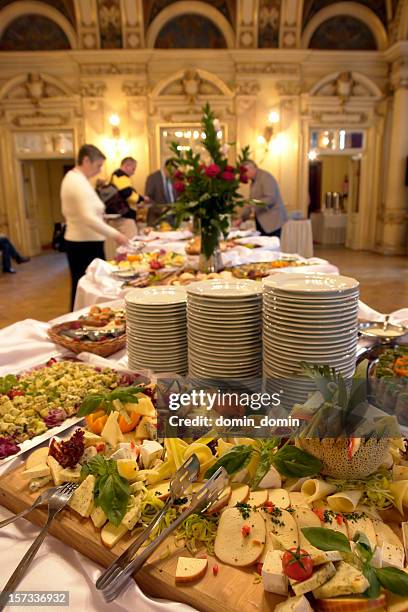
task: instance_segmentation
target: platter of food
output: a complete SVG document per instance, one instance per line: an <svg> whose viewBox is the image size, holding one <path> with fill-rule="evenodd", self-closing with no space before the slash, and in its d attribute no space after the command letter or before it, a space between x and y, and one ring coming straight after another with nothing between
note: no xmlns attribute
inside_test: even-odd
<svg viewBox="0 0 408 612"><path fill-rule="evenodd" d="M53 357L45 364L40 365L28 371L10 373L0 379L0 465L37 446L83 419L76 414L84 398L90 391L113 392L117 387L131 385L135 380L146 380L139 375L116 371L109 368L100 368L72 359L57 360Z"/></svg>
<svg viewBox="0 0 408 612"><path fill-rule="evenodd" d="M162 249L149 252L128 253L124 258L118 261L114 260L109 262L111 269L111 274L118 278L131 278L139 275L146 274L160 270L175 270L182 267L187 263L185 255Z"/></svg>
<svg viewBox="0 0 408 612"><path fill-rule="evenodd" d="M286 441L274 436L264 439L220 437L213 431L196 440L175 438L155 439L156 418L154 390L150 384L103 394L93 392L83 399L78 415L86 417L86 426L76 429L67 441L55 440L28 456L25 464L0 479L0 503L16 512L29 507L43 487L58 486L67 481L79 483L66 510L62 511L50 533L107 568L153 520L169 498L172 478L192 456L200 466L182 496L171 501L162 521L151 535L150 542L175 522L192 502L192 497L221 467L229 477L217 499L179 524L134 576L141 587L150 595L187 603L197 610L233 612L239 609L277 612L324 610L342 611L389 610L403 612L408 596L408 574L405 569L408 552L408 464L404 439L387 432L384 438L346 437L342 440L316 434L317 418L311 420L307 436ZM28 518L41 525L45 514L37 509ZM316 400L301 407L306 417L312 406L316 417ZM322 394L318 408L320 418L328 408ZM349 410L353 395L349 395L344 406Z"/></svg>

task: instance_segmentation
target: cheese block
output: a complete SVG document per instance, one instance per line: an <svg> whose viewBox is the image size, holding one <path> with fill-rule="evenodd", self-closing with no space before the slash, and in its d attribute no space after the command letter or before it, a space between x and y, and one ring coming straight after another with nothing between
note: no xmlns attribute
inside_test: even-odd
<svg viewBox="0 0 408 612"><path fill-rule="evenodd" d="M104 441L108 443L113 447L115 447L121 442L123 442L123 435L120 429L118 422L119 412L113 410L109 415L107 420L102 430L101 435Z"/></svg>
<svg viewBox="0 0 408 612"><path fill-rule="evenodd" d="M63 468L60 473L60 476L63 482L80 482L81 468L79 465L78 467L72 468Z"/></svg>
<svg viewBox="0 0 408 612"><path fill-rule="evenodd" d="M228 502L228 506L233 507L238 503L246 503L248 499L250 491L248 484L234 484L231 488L231 494L230 498Z"/></svg>
<svg viewBox="0 0 408 612"><path fill-rule="evenodd" d="M321 523L317 515L309 508L297 507L293 514L295 520L297 524L299 535L299 546L304 549L311 553L317 553L318 549L311 545L310 543L304 535L302 531L303 528L317 527L321 528Z"/></svg>
<svg viewBox="0 0 408 612"><path fill-rule="evenodd" d="M268 471L262 479L259 484L259 489L268 489L281 488L282 484L282 480L280 474L274 466L271 466Z"/></svg>
<svg viewBox="0 0 408 612"><path fill-rule="evenodd" d="M95 506L97 507L94 507L90 515L90 517L95 527L99 529L108 521L107 517L105 513L100 506Z"/></svg>
<svg viewBox="0 0 408 612"><path fill-rule="evenodd" d="M265 505L265 504L268 500L268 490L264 490L260 491L252 491L249 496L247 503L252 507L258 508Z"/></svg>
<svg viewBox="0 0 408 612"><path fill-rule="evenodd" d="M265 521L267 534L274 537L268 538L268 544L273 543L273 548L284 550L288 549L292 547L297 547L299 542L297 524L293 515L287 511L278 509L282 513L278 515L276 509L272 515L266 511L262 511Z"/></svg>
<svg viewBox="0 0 408 612"><path fill-rule="evenodd" d="M277 550L270 550L266 556L262 566L262 579L264 590L268 592L287 596L289 583L288 578L282 571L282 561L283 551Z"/></svg>
<svg viewBox="0 0 408 612"><path fill-rule="evenodd" d="M57 462L55 458L50 455L48 455L47 459L47 463L50 469L52 478L53 478L54 484L56 486L60 486L63 482L62 478L61 477L61 473L63 469L61 465Z"/></svg>
<svg viewBox="0 0 408 612"><path fill-rule="evenodd" d="M90 473L81 484L74 492L68 504L70 507L83 517L90 517L94 504L94 497L95 477Z"/></svg>
<svg viewBox="0 0 408 612"><path fill-rule="evenodd" d="M294 492L289 491L290 504L294 507L304 507L309 508L309 504L308 504L306 496L301 492L299 491L292 491Z"/></svg>
<svg viewBox="0 0 408 612"><path fill-rule="evenodd" d="M40 464L46 464L47 459L49 451L48 447L42 447L34 450L28 457L25 463L25 469L27 470L32 468Z"/></svg>
<svg viewBox="0 0 408 612"><path fill-rule="evenodd" d="M394 567L399 569L403 569L405 556L404 551L400 549L400 548L388 543L383 543L381 547L381 567Z"/></svg>
<svg viewBox="0 0 408 612"><path fill-rule="evenodd" d="M121 523L117 528L114 524L108 521L103 527L101 531L101 539L103 544L109 549L116 545L119 541L128 531L127 527Z"/></svg>
<svg viewBox="0 0 408 612"><path fill-rule="evenodd" d="M250 510L248 518L244 518L238 508L226 508L221 515L214 544L214 550L215 554L220 561L233 566L243 567L251 565L257 561L263 550L266 536L265 523L260 511ZM250 530L248 535L244 535L244 531L248 526Z"/></svg>
<svg viewBox="0 0 408 612"><path fill-rule="evenodd" d="M319 551L321 552L313 553L311 557L314 566L321 565L330 561L333 562L337 562L342 560L342 554L338 551Z"/></svg>
<svg viewBox="0 0 408 612"><path fill-rule="evenodd" d="M290 580L291 587L296 595L299 596L309 592L314 591L319 587L320 587L336 574L336 569L333 563L330 562L318 567L313 573L311 577L301 582L297 582Z"/></svg>
<svg viewBox="0 0 408 612"><path fill-rule="evenodd" d="M156 441L152 440L144 440L142 445L140 447L140 455L143 466L146 469L151 467L157 459L160 459L164 451L163 446Z"/></svg>
<svg viewBox="0 0 408 612"><path fill-rule="evenodd" d="M276 605L273 612L313 612L313 609L310 604L306 597L302 595L298 597L289 597L286 601Z"/></svg>
<svg viewBox="0 0 408 612"><path fill-rule="evenodd" d="M21 477L26 480L30 480L36 478L40 478L45 477L50 475L51 471L49 465L45 464L39 464L27 469L21 473Z"/></svg>
<svg viewBox="0 0 408 612"><path fill-rule="evenodd" d="M177 561L176 573L175 578L176 582L180 583L191 582L195 581L203 577L206 572L208 566L208 562L207 558L199 558L183 557L179 557Z"/></svg>
<svg viewBox="0 0 408 612"><path fill-rule="evenodd" d="M141 512L141 504L142 498L140 494L136 496L131 496L130 499L128 509L121 522L122 524L126 526L128 530L132 530L135 526L140 518Z"/></svg>
<svg viewBox="0 0 408 612"><path fill-rule="evenodd" d="M138 399L138 403L128 403L123 406L129 411L134 411L142 416L146 416L153 417L156 415L156 411L150 397L141 394L137 396Z"/></svg>
<svg viewBox="0 0 408 612"><path fill-rule="evenodd" d="M95 446L104 442L103 438L100 436L92 432L87 430L82 430L84 431L84 435L83 439L85 446L85 447L94 446Z"/></svg>
<svg viewBox="0 0 408 612"><path fill-rule="evenodd" d="M349 540L354 540L354 536L359 532L364 533L368 539L373 550L374 550L377 544L377 540L374 527L372 520L363 514L358 514L358 518L353 518L353 515L346 515L348 535Z"/></svg>
<svg viewBox="0 0 408 612"><path fill-rule="evenodd" d="M313 589L313 596L317 599L321 599L346 595L355 594L362 594L369 587L369 583L367 579L361 572L351 565L341 560L337 565L335 574L330 579L320 586Z"/></svg>
<svg viewBox="0 0 408 612"><path fill-rule="evenodd" d="M136 428L134 435L136 439L147 439L151 438L149 427L157 425L157 419L149 416L142 416L140 421Z"/></svg>
<svg viewBox="0 0 408 612"><path fill-rule="evenodd" d="M380 548L383 544L387 543L397 547L402 551L404 551L404 546L403 544L397 535L391 528L389 525L380 520L372 519L373 524L375 531L378 545Z"/></svg>
<svg viewBox="0 0 408 612"><path fill-rule="evenodd" d="M151 486L148 487L148 491L150 491L159 498L159 499L164 500L170 495L170 480L167 480L162 482L155 485Z"/></svg>
<svg viewBox="0 0 408 612"><path fill-rule="evenodd" d="M276 506L282 509L287 509L290 505L290 500L288 491L282 488L276 489L268 489L268 501L272 502Z"/></svg>

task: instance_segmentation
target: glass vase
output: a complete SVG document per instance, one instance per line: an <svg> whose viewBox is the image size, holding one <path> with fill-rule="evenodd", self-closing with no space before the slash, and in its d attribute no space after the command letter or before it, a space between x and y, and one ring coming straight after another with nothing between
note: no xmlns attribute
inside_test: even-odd
<svg viewBox="0 0 408 612"><path fill-rule="evenodd" d="M214 227L210 225L208 227L201 222L200 227L200 234L201 240L200 244L199 267L199 271L207 274L217 272L223 268L222 258L220 245L221 235Z"/></svg>

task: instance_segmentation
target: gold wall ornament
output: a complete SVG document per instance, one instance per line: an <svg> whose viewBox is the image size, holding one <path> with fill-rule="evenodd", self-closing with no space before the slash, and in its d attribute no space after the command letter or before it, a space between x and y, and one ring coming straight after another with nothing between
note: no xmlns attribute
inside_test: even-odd
<svg viewBox="0 0 408 612"><path fill-rule="evenodd" d="M122 86L122 90L126 96L143 96L148 95L149 89L147 84L136 81L125 81Z"/></svg>
<svg viewBox="0 0 408 612"><path fill-rule="evenodd" d="M106 75L113 75L136 74L146 73L146 65L141 63L122 63L118 64L112 63L87 63L85 64L81 64L80 69L81 74L89 76Z"/></svg>
<svg viewBox="0 0 408 612"><path fill-rule="evenodd" d="M252 96L258 94L260 90L260 84L256 81L245 81L237 83L235 91L236 95L241 95Z"/></svg>
<svg viewBox="0 0 408 612"><path fill-rule="evenodd" d="M107 87L105 82L100 81L91 81L85 82L80 84L80 92L82 96L87 97L102 97Z"/></svg>
<svg viewBox="0 0 408 612"><path fill-rule="evenodd" d="M47 113L37 111L30 114L22 114L14 116L11 123L17 127L43 127L66 126L70 121L70 117L67 115Z"/></svg>
<svg viewBox="0 0 408 612"><path fill-rule="evenodd" d="M259 62L255 63L238 63L236 66L236 73L269 74L280 74L284 75L289 74L300 74L300 68L298 64L290 63L264 63Z"/></svg>
<svg viewBox="0 0 408 612"><path fill-rule="evenodd" d="M336 92L343 105L350 98L353 92L354 82L350 71L340 72L336 80Z"/></svg>
<svg viewBox="0 0 408 612"><path fill-rule="evenodd" d="M193 70L187 70L181 79L181 83L183 88L183 93L188 99L190 103L193 103L200 92L200 87L202 82L200 76L197 71Z"/></svg>
<svg viewBox="0 0 408 612"><path fill-rule="evenodd" d="M300 94L302 89L300 81L295 80L284 80L276 82L276 87L279 95L286 95L295 96Z"/></svg>
<svg viewBox="0 0 408 612"><path fill-rule="evenodd" d="M40 74L28 73L25 85L28 97L35 103L38 103L39 100L44 97L45 93L45 83Z"/></svg>

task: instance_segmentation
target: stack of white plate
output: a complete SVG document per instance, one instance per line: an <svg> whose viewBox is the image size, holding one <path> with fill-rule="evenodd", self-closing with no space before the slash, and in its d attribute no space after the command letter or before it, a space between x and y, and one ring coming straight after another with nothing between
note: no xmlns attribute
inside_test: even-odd
<svg viewBox="0 0 408 612"><path fill-rule="evenodd" d="M225 281L221 279L198 282L187 286L188 356L190 376L199 379L248 379L262 376L262 286L251 280L233 280Z"/></svg>
<svg viewBox="0 0 408 612"><path fill-rule="evenodd" d="M308 393L316 388L313 381L305 377L300 363L303 361L311 364L328 365L334 368L346 378L352 378L355 368L357 342L359 282L349 277L315 273L311 274L289 274L280 273L263 280L264 296L263 323L263 350L264 374L272 391L283 390L287 402L302 401L307 398Z"/></svg>
<svg viewBox="0 0 408 612"><path fill-rule="evenodd" d="M147 368L157 372L172 372L182 374L187 373L187 330L186 307L186 292L184 287L162 286L136 289L126 294L127 342L128 362L131 369Z"/></svg>

